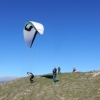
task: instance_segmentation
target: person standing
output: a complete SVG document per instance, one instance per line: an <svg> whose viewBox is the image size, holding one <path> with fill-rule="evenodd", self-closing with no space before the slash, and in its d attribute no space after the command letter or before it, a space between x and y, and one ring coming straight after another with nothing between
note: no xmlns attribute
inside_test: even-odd
<svg viewBox="0 0 100 100"><path fill-rule="evenodd" d="M77 68L73 67L73 73L77 70L75 69Z"/></svg>
<svg viewBox="0 0 100 100"><path fill-rule="evenodd" d="M61 69L62 68L58 67L58 74L61 74Z"/></svg>
<svg viewBox="0 0 100 100"><path fill-rule="evenodd" d="M57 71L56 66L53 70L53 82L56 83L56 75Z"/></svg>

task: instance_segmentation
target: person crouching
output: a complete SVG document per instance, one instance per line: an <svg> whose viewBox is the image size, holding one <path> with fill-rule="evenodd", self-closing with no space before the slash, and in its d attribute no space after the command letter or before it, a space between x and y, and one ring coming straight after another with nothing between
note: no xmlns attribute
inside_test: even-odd
<svg viewBox="0 0 100 100"><path fill-rule="evenodd" d="M34 76L31 72L27 72L28 75L30 75L30 82L33 83L34 81L33 80Z"/></svg>

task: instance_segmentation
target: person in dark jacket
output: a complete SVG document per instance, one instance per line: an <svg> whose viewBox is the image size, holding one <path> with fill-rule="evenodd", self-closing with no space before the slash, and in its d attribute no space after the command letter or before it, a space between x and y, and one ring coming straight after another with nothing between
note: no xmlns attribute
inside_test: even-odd
<svg viewBox="0 0 100 100"><path fill-rule="evenodd" d="M79 73L79 70L78 72L74 66L73 68L73 73Z"/></svg>
<svg viewBox="0 0 100 100"><path fill-rule="evenodd" d="M56 66L53 70L53 80L55 84L56 82L56 75L57 71Z"/></svg>
<svg viewBox="0 0 100 100"><path fill-rule="evenodd" d="M73 67L73 73L77 70L75 69L77 68Z"/></svg>
<svg viewBox="0 0 100 100"><path fill-rule="evenodd" d="M62 68L58 67L58 74L61 74L61 69Z"/></svg>
<svg viewBox="0 0 100 100"><path fill-rule="evenodd" d="M30 77L30 82L33 83L34 81L33 80L34 76L31 72L27 72L27 73Z"/></svg>

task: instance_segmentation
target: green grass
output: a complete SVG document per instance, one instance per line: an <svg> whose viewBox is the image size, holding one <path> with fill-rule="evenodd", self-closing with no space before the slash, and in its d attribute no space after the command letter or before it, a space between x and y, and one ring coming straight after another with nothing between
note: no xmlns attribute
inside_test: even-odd
<svg viewBox="0 0 100 100"><path fill-rule="evenodd" d="M30 83L29 81L29 77L20 78L18 79L7 82L0 84L0 100L100 100L100 79L100 75L96 77L91 77L93 76L92 74L82 73L61 73L63 74L58 74L57 77L58 82L56 83L57 84L53 83L52 77L49 73L49 75L44 75L44 77L40 76L36 76L34 79L35 81L34 83Z"/></svg>

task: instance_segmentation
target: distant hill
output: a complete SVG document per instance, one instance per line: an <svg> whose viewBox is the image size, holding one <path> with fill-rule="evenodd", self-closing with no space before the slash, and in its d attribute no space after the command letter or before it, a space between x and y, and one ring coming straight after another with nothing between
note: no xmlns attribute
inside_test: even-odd
<svg viewBox="0 0 100 100"><path fill-rule="evenodd" d="M0 83L7 82L5 81L0 81Z"/></svg>
<svg viewBox="0 0 100 100"><path fill-rule="evenodd" d="M20 77L0 77L0 84L2 82L6 82L12 80L19 78Z"/></svg>
<svg viewBox="0 0 100 100"><path fill-rule="evenodd" d="M57 80L58 80L56 84L52 82L52 75L50 74L40 76L36 76L34 79L35 82L34 83L30 83L29 81L29 77L25 77L9 81L10 82L5 82L0 84L0 100L100 100L100 74L95 74L99 72L84 72L79 73L66 73L58 74L57 76Z"/></svg>

